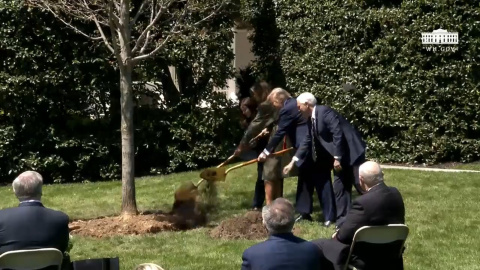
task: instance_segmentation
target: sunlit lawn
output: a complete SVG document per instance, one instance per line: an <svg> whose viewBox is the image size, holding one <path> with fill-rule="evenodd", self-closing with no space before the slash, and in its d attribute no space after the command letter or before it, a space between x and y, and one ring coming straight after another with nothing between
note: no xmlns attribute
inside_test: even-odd
<svg viewBox="0 0 480 270"><path fill-rule="evenodd" d="M478 202L480 191L480 174L472 173L444 173L397 170L385 170L386 184L397 187L403 194L406 206L406 218L410 231L405 254L405 269L458 269L467 270L480 269L480 206ZM211 226L186 232L168 232L145 236L116 237L102 240L74 236L74 247L71 252L73 260L103 257L120 257L121 269L133 269L135 265L146 262L155 262L167 270L180 269L240 269L242 251L259 241L238 240L232 241L213 239L209 237L208 232L213 226L222 220L245 212L251 202L256 174L254 165L229 173L227 181L219 186L220 202L218 213L211 217ZM44 205L64 211L73 219L82 219L119 213L121 200L121 183L117 181L97 183L54 185L44 187ZM170 210L175 188L187 181L197 181L199 172L191 172L160 177L151 177L141 178L136 181L137 193L137 202L140 210L155 209ZM320 227L318 223L300 223L301 237L309 240L322 237L329 237L334 229ZM9 186L0 187L0 208L17 206L17 202ZM296 178L286 179L285 192L288 198L293 200L295 193ZM319 209L317 200L315 218L319 218ZM477 164L470 169L480 169Z"/></svg>

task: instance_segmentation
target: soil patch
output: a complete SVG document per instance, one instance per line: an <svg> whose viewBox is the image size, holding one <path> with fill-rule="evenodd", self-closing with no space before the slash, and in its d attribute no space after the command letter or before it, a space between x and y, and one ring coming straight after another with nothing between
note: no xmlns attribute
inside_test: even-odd
<svg viewBox="0 0 480 270"><path fill-rule="evenodd" d="M172 231L181 229L174 223L173 216L157 213L159 214L140 214L136 216L129 216L125 217L119 216L101 218L89 220L80 220L74 221L69 224L71 234L85 236L100 238L105 237L110 237L118 235L134 235L156 233L163 231Z"/></svg>
<svg viewBox="0 0 480 270"><path fill-rule="evenodd" d="M229 239L229 240L236 239L240 239L259 240L268 238L268 234L267 230L263 226L262 221L262 217L261 212L257 211L248 211L245 215L226 220L220 223L220 225L215 228L210 232L210 236L214 238ZM294 228L294 234L299 234L299 228Z"/></svg>
<svg viewBox="0 0 480 270"><path fill-rule="evenodd" d="M199 199L196 189L194 192L188 192L188 196L185 196L185 192L176 192L175 197L175 201L171 211L166 213L159 211L147 211L134 216L121 216L105 217L89 220L78 220L70 223L69 227L72 234L99 238L104 237L109 237L119 235L132 235L151 234L166 231L175 231L192 229L207 224L207 213L203 203Z"/></svg>

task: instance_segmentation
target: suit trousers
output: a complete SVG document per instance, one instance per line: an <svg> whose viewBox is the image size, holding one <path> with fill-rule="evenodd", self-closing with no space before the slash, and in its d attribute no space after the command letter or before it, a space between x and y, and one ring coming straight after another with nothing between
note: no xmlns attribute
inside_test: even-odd
<svg viewBox="0 0 480 270"><path fill-rule="evenodd" d="M326 162L325 159L320 159L315 162L311 161L310 166L305 166L305 168L300 168L299 171L296 201L296 210L301 214L311 214L313 210L313 193L315 189L320 203L325 221L330 221L334 222L336 219L336 213L335 200L331 178L331 166L330 162Z"/></svg>
<svg viewBox="0 0 480 270"><path fill-rule="evenodd" d="M335 196L336 208L336 225L339 226L343 223L344 219L351 207L352 198L352 186L354 186L359 194L363 193L359 184L359 167L365 160L365 156L363 155L351 166L342 164L342 170L338 172L334 170L334 178L333 187Z"/></svg>

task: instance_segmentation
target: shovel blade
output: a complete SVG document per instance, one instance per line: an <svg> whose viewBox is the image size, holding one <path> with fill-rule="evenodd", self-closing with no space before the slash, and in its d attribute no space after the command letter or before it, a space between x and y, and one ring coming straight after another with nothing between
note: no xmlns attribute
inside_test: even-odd
<svg viewBox="0 0 480 270"><path fill-rule="evenodd" d="M226 173L225 167L221 167L219 168L208 168L201 172L200 177L201 178L206 180L207 181L217 182L220 181L225 181L225 171Z"/></svg>

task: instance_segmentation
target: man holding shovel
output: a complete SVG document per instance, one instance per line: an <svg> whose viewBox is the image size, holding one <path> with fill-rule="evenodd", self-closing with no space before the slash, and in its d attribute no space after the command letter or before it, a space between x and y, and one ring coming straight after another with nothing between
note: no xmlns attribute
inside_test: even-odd
<svg viewBox="0 0 480 270"><path fill-rule="evenodd" d="M341 225L351 205L351 196L352 184L356 187L359 194L362 189L358 186L359 180L358 168L365 160L365 154L366 144L362 139L361 135L346 119L333 109L327 106L317 104L316 98L310 93L302 93L297 99L297 105L304 118L309 120L310 131L305 138L301 146L297 151L289 165L284 168L284 174L293 168L295 162L301 159L310 152L314 158L324 160L328 166L316 166L317 170L323 176L321 188L326 197L330 193L331 187L331 169L334 168L334 180L333 187L335 195L337 228Z"/></svg>
<svg viewBox="0 0 480 270"><path fill-rule="evenodd" d="M270 86L266 82L255 83L251 90L251 94L259 106L257 108L257 113L255 117L249 125L234 155L238 156L247 149L252 148L251 141L262 133L266 136L270 133L270 139L277 129L277 124L278 112L272 104L266 100L271 90ZM266 204L268 205L274 200L283 195L283 182L282 167L288 163L289 156L283 156L273 157L266 160L263 164L259 164L259 167L263 165L262 178L264 182ZM274 149L278 151L287 148L288 141L283 144L280 144Z"/></svg>
<svg viewBox="0 0 480 270"><path fill-rule="evenodd" d="M303 118L297 107L296 99L291 96L286 90L279 88L275 88L269 95L268 100L273 103L275 107L279 110L278 129L271 139L269 143L257 159L261 162L267 159L285 136L289 138L295 148L298 149L303 141L308 132L307 120ZM317 181L311 156L306 156L298 161L298 178L296 200L296 211L300 214L295 221L307 220L312 221L311 215L313 208L313 203L312 196L314 183ZM333 212L324 213L325 219L324 225L328 227L333 222L335 217ZM321 201L321 194L317 188L317 195Z"/></svg>

